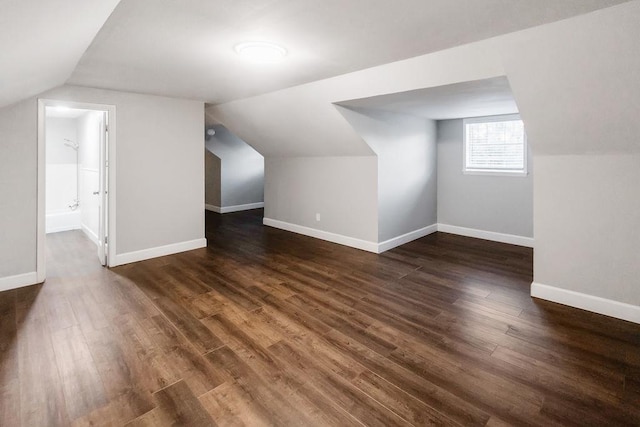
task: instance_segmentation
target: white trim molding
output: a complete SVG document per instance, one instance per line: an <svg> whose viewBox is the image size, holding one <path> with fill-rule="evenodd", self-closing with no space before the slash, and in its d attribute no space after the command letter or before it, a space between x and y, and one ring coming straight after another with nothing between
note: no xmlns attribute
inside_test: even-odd
<svg viewBox="0 0 640 427"><path fill-rule="evenodd" d="M205 204L205 209L211 211L222 214L235 212L255 209L264 208L264 202L260 202L256 203L238 205L221 207L213 205Z"/></svg>
<svg viewBox="0 0 640 427"><path fill-rule="evenodd" d="M437 231L465 236L504 243L528 247L533 247L534 239L525 237L479 230L441 224L434 224L379 243L368 241L286 222L264 217L263 220L264 225L347 246L379 254L394 248L431 234Z"/></svg>
<svg viewBox="0 0 640 427"><path fill-rule="evenodd" d="M283 230L311 237L378 254L394 248L433 233L437 231L437 223L385 241L380 243L368 241L347 236L281 221L265 217L263 220L264 225Z"/></svg>
<svg viewBox="0 0 640 427"><path fill-rule="evenodd" d="M481 230L443 224L439 223L437 226L438 231L453 234L498 242L533 248L534 246L534 240L533 238L521 236Z"/></svg>
<svg viewBox="0 0 640 427"><path fill-rule="evenodd" d="M81 226L81 229L84 233L94 244L98 245L99 243L99 239L98 235L91 230L88 226L83 223Z"/></svg>
<svg viewBox="0 0 640 427"><path fill-rule="evenodd" d="M119 254L116 255L114 262L109 265L113 267L154 258L170 255L191 250L203 248L207 246L206 238L203 238L157 247L131 252Z"/></svg>
<svg viewBox="0 0 640 427"><path fill-rule="evenodd" d="M537 298L592 312L635 323L640 325L640 306L633 305L600 297L538 283L534 282L531 285L531 296Z"/></svg>
<svg viewBox="0 0 640 427"><path fill-rule="evenodd" d="M335 243L374 253L378 253L378 244L375 242L367 241L334 233L285 222L264 217L263 220L264 225L283 230Z"/></svg>
<svg viewBox="0 0 640 427"><path fill-rule="evenodd" d="M36 272L28 273L0 278L0 292L23 287L29 286L42 282L38 280L38 276Z"/></svg>
<svg viewBox="0 0 640 427"><path fill-rule="evenodd" d="M438 230L438 224L432 224L432 225L407 233L385 241L378 244L377 253L381 253L394 248L434 233Z"/></svg>

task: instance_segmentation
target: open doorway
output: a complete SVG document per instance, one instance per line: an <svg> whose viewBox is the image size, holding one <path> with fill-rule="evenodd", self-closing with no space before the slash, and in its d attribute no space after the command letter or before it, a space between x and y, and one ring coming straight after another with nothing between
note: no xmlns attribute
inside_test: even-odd
<svg viewBox="0 0 640 427"><path fill-rule="evenodd" d="M222 214L264 207L264 157L250 145L222 125L210 125L205 128L205 209Z"/></svg>
<svg viewBox="0 0 640 427"><path fill-rule="evenodd" d="M95 245L96 262L108 267L114 252L112 235L115 235L114 200L115 169L114 164L115 140L114 136L115 107L111 106L44 100L39 101L39 126L38 141L39 145L38 214L38 280L45 281L45 250L46 236L55 233L68 232L81 233Z"/></svg>

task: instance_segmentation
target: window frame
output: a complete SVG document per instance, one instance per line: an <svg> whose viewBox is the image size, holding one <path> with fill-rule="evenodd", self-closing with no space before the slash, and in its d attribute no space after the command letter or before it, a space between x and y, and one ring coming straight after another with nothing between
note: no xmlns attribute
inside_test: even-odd
<svg viewBox="0 0 640 427"><path fill-rule="evenodd" d="M526 177L528 174L528 144L526 131L524 131L523 142L523 170L480 169L467 168L467 155L468 139L467 124L512 121L522 120L520 114L507 114L505 115L485 116L479 117L467 118L463 119L463 149L462 170L463 174L468 175L506 176L521 177Z"/></svg>

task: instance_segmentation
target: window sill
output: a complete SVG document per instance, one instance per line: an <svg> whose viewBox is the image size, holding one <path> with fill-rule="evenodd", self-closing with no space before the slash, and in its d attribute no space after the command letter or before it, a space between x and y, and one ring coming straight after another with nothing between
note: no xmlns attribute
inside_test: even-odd
<svg viewBox="0 0 640 427"><path fill-rule="evenodd" d="M463 175L478 175L491 176L514 177L527 177L528 175L527 171L509 171L487 170L463 170Z"/></svg>

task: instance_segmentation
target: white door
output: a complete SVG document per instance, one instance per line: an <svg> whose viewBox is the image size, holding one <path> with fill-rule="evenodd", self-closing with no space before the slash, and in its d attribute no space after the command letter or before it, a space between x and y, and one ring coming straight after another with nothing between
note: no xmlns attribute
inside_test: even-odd
<svg viewBox="0 0 640 427"><path fill-rule="evenodd" d="M100 122L99 155L99 171L98 210L99 214L98 231L98 256L102 266L107 266L108 240L107 223L108 201L108 139L108 113L104 112Z"/></svg>

